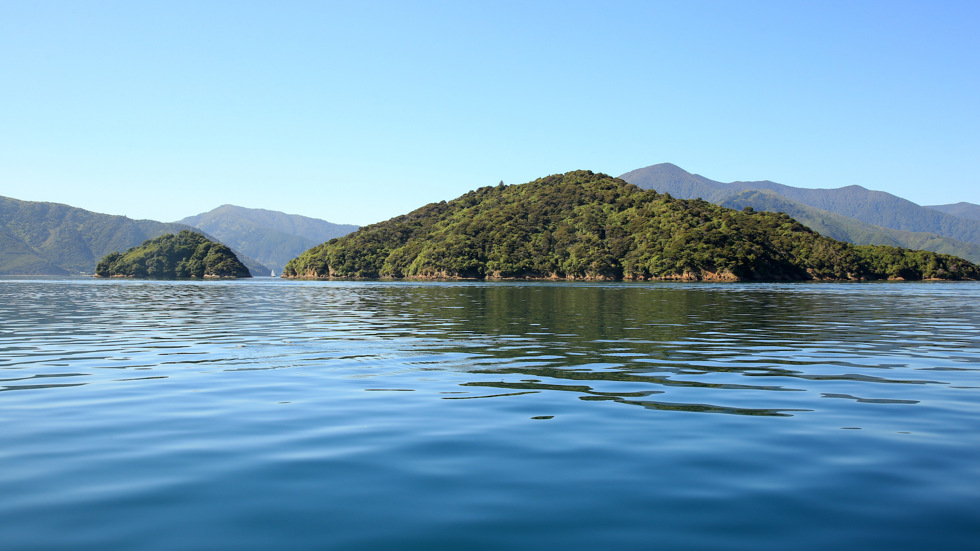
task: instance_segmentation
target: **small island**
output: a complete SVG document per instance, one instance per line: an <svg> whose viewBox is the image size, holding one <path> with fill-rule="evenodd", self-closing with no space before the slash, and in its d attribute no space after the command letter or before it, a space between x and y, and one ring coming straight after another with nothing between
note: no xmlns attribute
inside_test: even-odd
<svg viewBox="0 0 980 551"><path fill-rule="evenodd" d="M344 278L624 280L731 281L876 280L980 280L980 267L954 256L887 246L857 246L822 236L782 213L727 209L699 199L685 200L642 189L617 178L588 171L576 171L542 178L523 185L482 187L451 201L429 204L408 214L369 226L306 251L286 265L281 277L315 279Z"/></svg>
<svg viewBox="0 0 980 551"><path fill-rule="evenodd" d="M201 234L184 229L177 234L169 234L145 241L142 245L129 249L124 253L114 252L105 256L96 266L95 277L110 277L171 280L176 279L228 279L253 277L246 267L227 246L210 240Z"/></svg>

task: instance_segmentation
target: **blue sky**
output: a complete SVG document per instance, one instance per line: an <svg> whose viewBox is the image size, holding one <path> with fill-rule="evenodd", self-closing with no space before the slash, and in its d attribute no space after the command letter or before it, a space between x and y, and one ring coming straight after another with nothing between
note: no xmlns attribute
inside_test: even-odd
<svg viewBox="0 0 980 551"><path fill-rule="evenodd" d="M342 223L370 224L501 180L511 185L578 168L616 174L667 161L719 181L768 179L792 186L830 188L856 184L890 192L924 205L980 199L980 2L687 1L683 2L327 2L33 1L5 0L0 11L0 196L64 203L100 212L171 222L227 203L305 215Z"/></svg>

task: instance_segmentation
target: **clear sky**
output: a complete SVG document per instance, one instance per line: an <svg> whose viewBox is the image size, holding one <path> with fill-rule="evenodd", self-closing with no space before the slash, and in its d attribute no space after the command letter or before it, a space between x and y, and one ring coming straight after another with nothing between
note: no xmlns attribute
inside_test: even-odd
<svg viewBox="0 0 980 551"><path fill-rule="evenodd" d="M4 1L0 3L0 195L26 200L60 202L99 212L171 222L228 203L357 224L373 223L502 180L511 185L578 168L616 174L667 161L718 181L767 179L794 186L830 188L856 184L893 193L922 204L980 201L980 2L745 1L539 2L311 1Z"/></svg>

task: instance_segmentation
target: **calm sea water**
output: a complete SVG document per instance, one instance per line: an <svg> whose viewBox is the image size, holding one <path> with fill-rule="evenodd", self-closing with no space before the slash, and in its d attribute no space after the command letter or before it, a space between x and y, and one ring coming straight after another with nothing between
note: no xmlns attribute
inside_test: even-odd
<svg viewBox="0 0 980 551"><path fill-rule="evenodd" d="M590 549L619 547L635 549L977 549L980 539L980 284L667 284L290 282L270 279L238 282L160 282L6 279L0 290L0 549Z"/></svg>

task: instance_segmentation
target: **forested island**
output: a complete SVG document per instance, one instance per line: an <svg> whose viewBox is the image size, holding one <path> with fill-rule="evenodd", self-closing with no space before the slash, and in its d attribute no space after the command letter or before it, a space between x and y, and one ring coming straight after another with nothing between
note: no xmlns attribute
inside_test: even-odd
<svg viewBox="0 0 980 551"><path fill-rule="evenodd" d="M169 234L145 241L142 245L129 249L124 253L114 252L107 255L96 265L95 277L120 277L154 279L199 279L244 278L252 277L248 270L227 246L210 240L199 233L183 230L176 234Z"/></svg>
<svg viewBox="0 0 980 551"><path fill-rule="evenodd" d="M819 235L785 214L723 208L699 199L685 200L637 187L622 180L585 170L545 177L522 185L482 187L451 201L430 204L408 214L366 227L308 250L285 265L283 278L383 278L746 281L980 279L979 266L954 256L887 246L856 246Z"/></svg>

